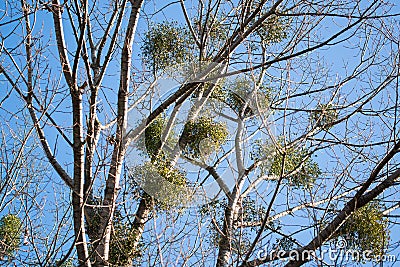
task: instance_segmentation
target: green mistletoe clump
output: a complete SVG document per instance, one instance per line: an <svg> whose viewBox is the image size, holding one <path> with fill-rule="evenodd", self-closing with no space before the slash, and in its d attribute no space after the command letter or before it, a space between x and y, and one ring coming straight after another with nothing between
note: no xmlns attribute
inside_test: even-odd
<svg viewBox="0 0 400 267"><path fill-rule="evenodd" d="M335 234L333 238L344 238L346 241L347 249L352 249L360 251L371 251L373 255L382 256L387 248L389 239L388 223L388 219L384 217L383 213L381 211L381 206L376 202L366 205L353 213L339 229Z"/></svg>
<svg viewBox="0 0 400 267"><path fill-rule="evenodd" d="M212 118L206 117L201 117L193 121L189 121L185 124L183 132L179 142L184 153L191 157L198 158L201 156L205 156L205 154L210 154L214 151L210 149L202 149L203 147L208 145L204 144L207 140L210 144L212 141L212 147L217 149L227 141L228 134L227 125L221 122L215 122Z"/></svg>
<svg viewBox="0 0 400 267"><path fill-rule="evenodd" d="M321 173L318 163L317 163L310 157L309 152L306 148L298 147L284 148L282 144L278 144L282 148L278 150L271 142L263 143L259 141L254 144L251 154L251 158L255 161L263 160L260 166L261 175L269 175L277 177L284 176L284 182L290 186L293 186L297 188L308 188L312 187L316 179Z"/></svg>
<svg viewBox="0 0 400 267"><path fill-rule="evenodd" d="M161 70L174 65L183 63L190 59L191 53L192 41L187 29L178 25L176 22L164 22L153 25L145 35L144 41L142 47L142 51L145 64L154 72Z"/></svg>
<svg viewBox="0 0 400 267"><path fill-rule="evenodd" d="M334 108L332 104L318 104L316 108L312 113L311 111L310 120L312 125L321 128L326 131L330 129L333 125L331 124L334 123L338 118L338 111Z"/></svg>
<svg viewBox="0 0 400 267"><path fill-rule="evenodd" d="M13 214L7 214L0 219L0 260L6 257L12 257L15 252L20 246L20 240L22 232L22 223L19 217Z"/></svg>

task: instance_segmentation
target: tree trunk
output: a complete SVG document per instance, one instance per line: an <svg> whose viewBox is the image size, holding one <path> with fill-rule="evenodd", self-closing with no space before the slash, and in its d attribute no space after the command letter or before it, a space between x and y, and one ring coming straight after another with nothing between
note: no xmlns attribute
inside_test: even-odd
<svg viewBox="0 0 400 267"><path fill-rule="evenodd" d="M121 66L120 85L118 93L117 127L115 145L112 157L111 164L106 184L103 203L103 207L100 214L100 223L98 235L100 238L99 242L95 245L95 266L109 266L109 254L111 233L113 216L115 209L117 196L118 194L123 159L126 151L125 146L125 136L127 120L128 104L131 65L132 51L132 46L139 16L140 10L144 0L138 0L136 1L131 1L132 7L125 37L124 44L121 55Z"/></svg>

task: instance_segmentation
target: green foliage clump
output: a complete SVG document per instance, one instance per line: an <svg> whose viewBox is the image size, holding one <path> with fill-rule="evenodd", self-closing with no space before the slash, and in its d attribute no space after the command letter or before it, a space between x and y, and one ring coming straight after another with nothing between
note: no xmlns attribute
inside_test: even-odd
<svg viewBox="0 0 400 267"><path fill-rule="evenodd" d="M253 83L251 80L241 77L226 83L218 90L215 90L211 97L219 100L224 103L234 111L238 114L240 114L246 102L245 99L247 99L249 93L254 87ZM249 103L246 108L244 113L245 117L253 114Z"/></svg>
<svg viewBox="0 0 400 267"><path fill-rule="evenodd" d="M261 141L257 140L250 155L252 160L256 161L256 162L261 160L261 164L259 165L260 175L262 176L267 174L273 176L279 177L281 175L283 160L284 160L283 176L287 184L299 188L307 188L312 187L316 179L321 173L318 165L308 154L308 149L296 147L284 150L283 145L280 151L285 151L285 155L277 150L272 143L264 143Z"/></svg>
<svg viewBox="0 0 400 267"><path fill-rule="evenodd" d="M164 179L173 184L179 186L185 186L187 185L187 181L183 172L176 168L171 167L169 163L166 161L162 160L158 160L158 161L152 164L152 165L156 167L157 173L161 175Z"/></svg>
<svg viewBox="0 0 400 267"><path fill-rule="evenodd" d="M135 232L127 221L123 219L122 214L117 210L115 214L113 222L113 226L110 243L110 249L109 260L112 266L132 266L133 259L136 259L141 256L140 250L135 246L135 244L137 237Z"/></svg>
<svg viewBox="0 0 400 267"><path fill-rule="evenodd" d="M263 22L261 27L257 30L257 32L261 39L265 44L278 43L287 38L287 21L286 21L280 17L275 15L271 15L267 20Z"/></svg>
<svg viewBox="0 0 400 267"><path fill-rule="evenodd" d="M256 93L252 94L253 90L255 89L255 85L253 81L246 77L239 77L230 82L226 82L223 86L218 87L212 92L211 98L217 99L225 104L235 112L240 115L243 111L244 105L247 104L242 117L248 117L254 115L254 109L265 110L268 106L270 102L271 90L272 89L262 86L259 87Z"/></svg>
<svg viewBox="0 0 400 267"><path fill-rule="evenodd" d="M388 221L381 211L381 206L375 202L366 205L353 213L339 229L335 234L333 238L343 237L347 242L347 249L351 249L363 251L369 250L375 255L383 255L388 245L389 238Z"/></svg>
<svg viewBox="0 0 400 267"><path fill-rule="evenodd" d="M203 149L204 143L206 141L212 142L213 148L217 149L227 141L228 133L227 126L225 123L217 122L213 121L213 119L208 117L201 117L193 121L189 121L185 124L183 132L180 141L181 148L184 152L190 156L197 158L206 154L213 152L209 149Z"/></svg>
<svg viewBox="0 0 400 267"><path fill-rule="evenodd" d="M218 15L210 14L203 17L203 20L195 20L193 24L200 32L202 34L207 37L207 44L212 51L211 52L215 51L225 42L228 37L229 33L229 25L222 16Z"/></svg>
<svg viewBox="0 0 400 267"><path fill-rule="evenodd" d="M18 216L11 214L3 216L0 220L0 259L4 259L4 257L12 257L15 251L19 248L20 244L20 240L22 232L22 222Z"/></svg>
<svg viewBox="0 0 400 267"><path fill-rule="evenodd" d="M265 45L270 45L274 43L278 43L287 38L288 37L289 27L290 21L286 15L286 17L281 15L274 14L270 14L256 29L255 33L257 34L261 41ZM260 6L262 1L253 1L251 9L254 10ZM253 19L253 24L259 19L266 14L264 10L259 15Z"/></svg>
<svg viewBox="0 0 400 267"><path fill-rule="evenodd" d="M246 100L240 94L233 91L227 91L225 96L224 101L230 108L238 114L241 115L243 107L246 105ZM248 103L244 111L244 116L242 117L246 117L254 115L253 111L250 106L250 103Z"/></svg>
<svg viewBox="0 0 400 267"><path fill-rule="evenodd" d="M318 104L315 110L311 113L310 117L311 123L317 127L319 127L326 131L330 129L333 125L330 125L338 119L338 111L334 108L332 104Z"/></svg>
<svg viewBox="0 0 400 267"><path fill-rule="evenodd" d="M166 210L184 203L188 199L187 180L185 174L178 169L171 166L165 159L158 158L151 162L146 162L143 166L138 166L132 171L131 175L133 178L135 183L139 185L144 191L143 197L148 197L149 201L155 201L156 207Z"/></svg>
<svg viewBox="0 0 400 267"><path fill-rule="evenodd" d="M158 116L153 122L149 124L145 130L145 147L147 152L149 156L153 157L157 157L157 153L161 152L157 150L161 147L161 138L164 128L165 123L165 119L161 116Z"/></svg>
<svg viewBox="0 0 400 267"><path fill-rule="evenodd" d="M117 208L114 214L113 221L113 226L111 234L109 257L110 266L132 266L132 261L139 258L141 256L138 246L135 247L136 237L136 233L133 227L128 222L122 214L120 210ZM101 213L101 199L95 199L89 199L88 203L94 206L90 211L87 207L86 213L91 215L86 219L87 228L87 232L93 244L89 245L89 250L92 250L96 245L96 243L99 239L99 227L102 220L100 213ZM72 260L68 260L61 266L74 266Z"/></svg>
<svg viewBox="0 0 400 267"><path fill-rule="evenodd" d="M260 175L264 175L268 173L270 169L272 161L273 161L276 150L273 144L268 142L264 142L260 139L256 139L253 144L252 149L250 152L250 159L256 162L260 162L258 166L258 167L260 171Z"/></svg>
<svg viewBox="0 0 400 267"><path fill-rule="evenodd" d="M244 198L243 197L242 201L238 216L238 221L241 223L250 223L257 222L261 221L264 217L266 213L266 211L264 207L256 204L255 200L248 196ZM257 227L251 227L252 230L257 230Z"/></svg>
<svg viewBox="0 0 400 267"><path fill-rule="evenodd" d="M176 22L162 22L154 25L145 35L142 51L146 65L155 72L166 68L173 65L182 63L188 60L191 54L190 50L192 43L190 35L185 27L178 26Z"/></svg>
<svg viewBox="0 0 400 267"><path fill-rule="evenodd" d="M285 176L285 180L289 185L294 186L298 188L307 188L312 187L316 179L321 173L318 165L312 158L308 156L308 151L304 148L292 147L294 148L287 149L284 156L282 153L276 153L273 160L270 168L269 173L280 177L283 161L284 160L283 176Z"/></svg>

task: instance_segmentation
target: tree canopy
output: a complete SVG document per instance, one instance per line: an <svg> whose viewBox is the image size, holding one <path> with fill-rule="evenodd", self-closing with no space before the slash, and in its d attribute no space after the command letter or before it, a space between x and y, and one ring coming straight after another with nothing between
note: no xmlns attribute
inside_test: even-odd
<svg viewBox="0 0 400 267"><path fill-rule="evenodd" d="M1 124L0 193L0 263L16 266L261 266L351 266L393 263L400 252L398 235L399 187L399 27L400 5L394 0L367 1L239 0L162 1L126 0L102 1L52 0L47 2L32 0L5 0L0 5L0 109Z"/></svg>

